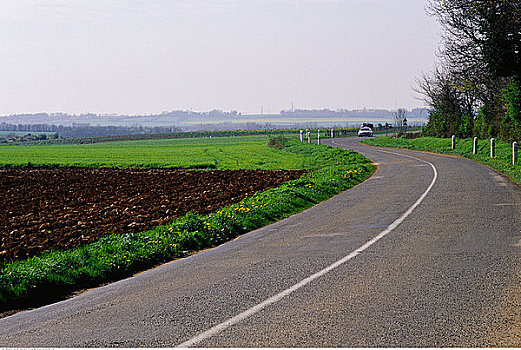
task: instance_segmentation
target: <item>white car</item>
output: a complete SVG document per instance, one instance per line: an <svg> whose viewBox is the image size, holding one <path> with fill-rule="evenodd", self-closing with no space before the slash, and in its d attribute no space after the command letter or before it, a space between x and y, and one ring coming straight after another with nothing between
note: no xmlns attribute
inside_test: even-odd
<svg viewBox="0 0 521 350"><path fill-rule="evenodd" d="M367 136L369 137L373 136L373 132L371 128L367 127L361 127L358 133L358 136L361 137Z"/></svg>

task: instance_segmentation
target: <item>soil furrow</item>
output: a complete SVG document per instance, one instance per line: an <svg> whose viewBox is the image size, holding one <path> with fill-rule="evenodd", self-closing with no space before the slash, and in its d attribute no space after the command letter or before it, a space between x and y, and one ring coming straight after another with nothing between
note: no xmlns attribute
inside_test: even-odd
<svg viewBox="0 0 521 350"><path fill-rule="evenodd" d="M122 169L100 168L5 167L0 169L0 227L0 263L30 257L51 249L67 249L93 242L107 234L143 231L164 224L168 224L190 211L205 214L239 201L246 196L278 186L286 181L298 178L304 174L305 170L230 170L190 171L174 169Z"/></svg>

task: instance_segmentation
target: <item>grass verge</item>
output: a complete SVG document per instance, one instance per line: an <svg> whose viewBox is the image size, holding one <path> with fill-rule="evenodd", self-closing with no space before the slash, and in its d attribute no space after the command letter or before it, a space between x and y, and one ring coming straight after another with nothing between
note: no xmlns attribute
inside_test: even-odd
<svg viewBox="0 0 521 350"><path fill-rule="evenodd" d="M512 146L508 143L496 139L496 157L490 158L490 140L478 140L477 154L472 154L473 146L473 139L457 139L455 150L451 150L451 139L447 138L421 137L413 139L385 137L364 140L363 143L375 146L407 149L461 156L465 158L471 159L486 165L506 175L516 183L521 185L521 168L519 163L512 165Z"/></svg>
<svg viewBox="0 0 521 350"><path fill-rule="evenodd" d="M94 243L70 251L53 251L25 260L8 263L0 268L0 311L36 306L63 299L75 291L123 278L161 263L185 256L191 252L219 245L239 235L284 218L308 208L362 182L372 174L374 167L368 159L354 152L313 144L301 143L295 140L284 140L282 150L294 154L304 155L313 162L313 170L298 180L289 181L280 187L245 198L239 203L223 208L217 212L203 216L192 213L174 221L171 225L161 226L149 231L119 235L109 235Z"/></svg>

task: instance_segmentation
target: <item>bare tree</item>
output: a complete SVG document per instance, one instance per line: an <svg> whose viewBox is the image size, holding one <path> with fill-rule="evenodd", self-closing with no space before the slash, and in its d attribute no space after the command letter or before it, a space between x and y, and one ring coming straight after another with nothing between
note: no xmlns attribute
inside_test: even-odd
<svg viewBox="0 0 521 350"><path fill-rule="evenodd" d="M461 112L469 114L474 114L482 103L486 98L486 86L491 83L484 77L469 71L464 71L456 73L446 68L438 67L430 75L424 74L421 78L416 79L417 87L413 90L422 95L422 100L430 106L434 108L440 107L449 99L460 107Z"/></svg>
<svg viewBox="0 0 521 350"><path fill-rule="evenodd" d="M397 110L393 112L395 124L395 127L401 131L403 131L403 129L407 124L406 113L407 115L407 110L403 108L398 108Z"/></svg>

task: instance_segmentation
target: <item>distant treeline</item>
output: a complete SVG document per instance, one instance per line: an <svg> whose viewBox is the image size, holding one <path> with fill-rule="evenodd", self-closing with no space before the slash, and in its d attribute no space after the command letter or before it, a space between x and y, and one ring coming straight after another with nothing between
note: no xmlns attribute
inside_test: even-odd
<svg viewBox="0 0 521 350"><path fill-rule="evenodd" d="M204 112L200 112L188 110L182 110L164 111L158 114L148 114L144 115L138 114L133 115L113 114L101 114L91 113L73 114L57 112L58 113L36 113L14 114L2 117L30 118L34 118L45 119L57 117L69 119L79 118L82 119L93 119L107 117L140 117L147 116L154 117L163 116L178 117L201 116L223 117L224 116L234 116L241 115L241 113L234 110L230 111L214 110Z"/></svg>
<svg viewBox="0 0 521 350"><path fill-rule="evenodd" d="M104 114L85 113L79 115L63 113L49 113L15 114L7 116L0 116L0 120L12 124L41 124L70 125L71 121L73 127L84 123L90 125L139 125L162 124L192 126L199 121L206 125L210 122L216 125L223 123L236 123L238 119L245 121L250 117L257 118L264 114L245 115L235 110L229 111L213 110L206 112L199 112L187 110L175 110L173 111L166 111L159 114L134 115ZM392 119L394 111L383 109L361 109L357 110L339 109L293 109L280 111L279 115L283 118L287 117L324 118L353 118L357 120L370 119L380 119L384 121ZM408 118L425 118L428 113L424 108L415 108L407 113Z"/></svg>
<svg viewBox="0 0 521 350"><path fill-rule="evenodd" d="M58 125L40 124L10 124L3 121L0 125L0 131L27 132L35 133L38 132L48 132L57 133L60 137L71 138L93 137L116 136L125 135L170 133L179 132L182 130L175 126L122 126L96 126L80 124L74 124L71 126Z"/></svg>
<svg viewBox="0 0 521 350"><path fill-rule="evenodd" d="M305 109L296 109L292 110L283 110L279 112L282 117L304 117L313 118L328 117L351 118L363 119L364 118L369 118L373 119L378 118L385 120L394 118L394 111L382 109L367 109L355 110L339 109L335 110L327 109L319 109L321 110L313 109L309 110ZM415 108L410 111L407 110L407 116L410 118L421 118L427 115L425 108Z"/></svg>
<svg viewBox="0 0 521 350"><path fill-rule="evenodd" d="M123 135L90 137L70 138L47 137L44 135L38 136L34 135L18 136L12 138L0 139L0 146L28 144L36 144L40 145L47 144L85 144L105 142L128 141L185 138L225 137L256 135L264 135L275 136L291 134L298 135L300 129L279 129L265 130L259 129L257 130L229 130L180 132L145 134ZM356 135L357 128L335 128L335 136L343 136ZM322 129L322 137L328 137L329 129ZM313 136L316 137L317 129L309 129Z"/></svg>

